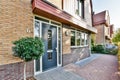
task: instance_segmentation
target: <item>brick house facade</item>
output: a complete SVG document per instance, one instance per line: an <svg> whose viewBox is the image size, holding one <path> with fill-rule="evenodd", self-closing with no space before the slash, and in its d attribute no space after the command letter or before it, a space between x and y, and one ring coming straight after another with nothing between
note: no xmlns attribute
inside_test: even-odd
<svg viewBox="0 0 120 80"><path fill-rule="evenodd" d="M97 44L101 44L106 46L107 44L111 43L111 41L113 33L113 25L110 24L110 18L109 13L106 9L105 11L103 11L99 13L93 15L93 25L97 30L98 31L96 35L95 42Z"/></svg>
<svg viewBox="0 0 120 80"><path fill-rule="evenodd" d="M90 37L91 33L96 33L97 31L96 29L92 27L92 4L91 0L82 0L82 2L78 0L78 3L77 0L49 0L1 0L0 5L0 14L1 12L0 19L0 69L0 79L3 80L19 80L23 79L23 63L20 59L13 56L12 47L13 46L12 41L18 40L22 37L30 36L32 37L37 36L46 39L44 30L47 31L49 36L51 35L51 40L55 40L56 43L51 42L56 51L52 50L48 50L46 47L46 52L44 56L41 59L33 61L27 63L27 68L26 73L27 71L27 77L32 76L33 76L44 71L44 66L46 70L55 66L55 67L59 66L63 66L72 62L75 62L87 57L90 56ZM52 59L56 60L49 67L46 67ZM54 54L51 58L52 53L57 53L56 57ZM45 45L48 47L50 43L49 43ZM47 55L48 61L45 57L45 55ZM49 42L48 39L47 42ZM69 6L72 5L74 6Z"/></svg>

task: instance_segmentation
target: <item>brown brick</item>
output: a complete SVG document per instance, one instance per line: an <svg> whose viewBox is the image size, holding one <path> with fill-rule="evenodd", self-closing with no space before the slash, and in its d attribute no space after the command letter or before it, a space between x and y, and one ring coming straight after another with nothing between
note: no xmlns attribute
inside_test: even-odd
<svg viewBox="0 0 120 80"><path fill-rule="evenodd" d="M0 47L0 56L1 54L0 58L1 59L5 58L4 59L4 64L6 64L7 64L10 62L11 63L8 58L10 57L7 56L6 58L5 56L2 58L1 58L2 54L6 55L14 53L12 51L12 46L13 46L12 42L19 39L19 38L27 36L33 36L33 16L31 4L31 0L1 0L0 5L0 11L1 9L0 14L1 14L0 17L0 44L1 44ZM31 33L27 33L26 30L27 28L31 30ZM0 62L0 64L3 64L1 61L0 59ZM12 64L14 61L16 60L12 60ZM7 62L8 60L9 62ZM11 61L11 58L10 59Z"/></svg>

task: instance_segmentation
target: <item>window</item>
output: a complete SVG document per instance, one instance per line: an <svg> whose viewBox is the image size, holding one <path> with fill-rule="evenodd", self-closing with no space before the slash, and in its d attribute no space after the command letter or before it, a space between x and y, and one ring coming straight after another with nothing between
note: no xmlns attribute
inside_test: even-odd
<svg viewBox="0 0 120 80"><path fill-rule="evenodd" d="M84 0L77 0L77 5L76 14L82 17L83 19L84 17Z"/></svg>
<svg viewBox="0 0 120 80"><path fill-rule="evenodd" d="M79 32L77 32L77 37L76 35L77 42L77 46L80 46L81 44L81 33Z"/></svg>
<svg viewBox="0 0 120 80"><path fill-rule="evenodd" d="M37 21L35 21L35 27L34 31L35 37L39 37L40 35L40 23Z"/></svg>
<svg viewBox="0 0 120 80"><path fill-rule="evenodd" d="M88 45L88 34L85 34L85 45Z"/></svg>
<svg viewBox="0 0 120 80"><path fill-rule="evenodd" d="M71 31L71 46L75 46L75 31Z"/></svg>
<svg viewBox="0 0 120 80"><path fill-rule="evenodd" d="M82 37L81 45L84 45L85 43L85 34L83 32L81 37Z"/></svg>
<svg viewBox="0 0 120 80"><path fill-rule="evenodd" d="M75 30L73 31L71 31L71 46L83 46L88 45L88 34L86 33Z"/></svg>
<svg viewBox="0 0 120 80"><path fill-rule="evenodd" d="M48 50L51 50L52 48L52 30L48 30Z"/></svg>

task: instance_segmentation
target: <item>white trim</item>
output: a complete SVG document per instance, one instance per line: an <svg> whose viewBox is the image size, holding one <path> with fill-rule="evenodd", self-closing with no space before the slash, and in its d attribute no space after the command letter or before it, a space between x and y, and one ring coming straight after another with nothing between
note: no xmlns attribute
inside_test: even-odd
<svg viewBox="0 0 120 80"><path fill-rule="evenodd" d="M36 63L34 59L34 75L36 75L42 72L42 64L41 66L42 62L42 55L40 58L40 71L38 72L36 72ZM38 21L39 22L40 32L39 31L40 37L39 35L40 39L42 36L42 32L41 34L42 29L41 25L41 21L35 19L35 15L34 18L34 31L35 29L35 21ZM35 33L34 36L35 38Z"/></svg>
<svg viewBox="0 0 120 80"><path fill-rule="evenodd" d="M87 47L89 45L87 44L86 46L86 43L85 36L88 35L88 34L79 30L73 29L70 30L75 32L75 46L71 46L71 48L76 48L83 47ZM81 34L80 43L79 47L78 45L77 47L77 39L76 35L77 37L77 32ZM82 45L82 35L84 35L84 45ZM87 40L88 40L88 39L87 38Z"/></svg>
<svg viewBox="0 0 120 80"><path fill-rule="evenodd" d="M59 46L58 43L59 43L58 38L59 34L58 36L58 26L57 29L57 50L56 48L57 52L57 67L59 64L59 58L58 47Z"/></svg>
<svg viewBox="0 0 120 80"><path fill-rule="evenodd" d="M42 23L40 21L40 38L42 38ZM42 71L42 57L41 55L40 62L40 74Z"/></svg>
<svg viewBox="0 0 120 80"><path fill-rule="evenodd" d="M50 24L58 27L61 27L62 26L62 23L58 22L54 20L51 20L51 19L41 16L34 14L34 17L36 16L36 17L40 17L40 18L46 19L46 20L49 20L49 22L48 22ZM51 21L55 22L61 25L60 26L54 24L51 24ZM41 22L43 22L44 23L42 20ZM47 23L46 21L45 23ZM34 18L35 19L35 18Z"/></svg>
<svg viewBox="0 0 120 80"><path fill-rule="evenodd" d="M62 66L62 28L60 28L60 31L61 35L60 33L61 39L60 37L61 43L61 47L60 45L61 51L61 64L58 66Z"/></svg>
<svg viewBox="0 0 120 80"><path fill-rule="evenodd" d="M88 45L83 45L85 46L71 46L71 48L79 48L82 47L80 48L88 47Z"/></svg>
<svg viewBox="0 0 120 80"><path fill-rule="evenodd" d="M40 24L39 28L40 26L40 38L42 38L42 23L43 23L51 25L56 26L57 30L57 67L60 66L62 66L62 32L61 34L61 48L60 46L61 50L61 59L59 59L58 46L59 46L58 43L59 43L58 38L59 34L58 36L58 28L60 28L62 30L62 24L56 21L48 19L49 18L41 17L43 16L34 15L34 30L35 28L35 21L38 21ZM38 72L36 72L36 68L35 59L34 62L34 75L35 75L39 74L43 72L42 69L42 57L41 55L40 62L40 71ZM49 20L49 22L46 22L35 19L35 16L38 17ZM56 23L59 24L60 24L60 26L58 25L52 24L51 21ZM61 60L61 64L59 64L59 60ZM61 31L59 31L61 32L63 31ZM35 34L34 35L35 37Z"/></svg>

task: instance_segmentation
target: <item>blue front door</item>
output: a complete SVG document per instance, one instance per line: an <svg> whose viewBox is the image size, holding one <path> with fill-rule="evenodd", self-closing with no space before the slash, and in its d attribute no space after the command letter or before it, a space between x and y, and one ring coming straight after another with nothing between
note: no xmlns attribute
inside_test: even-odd
<svg viewBox="0 0 120 80"><path fill-rule="evenodd" d="M57 66L57 27L49 24L43 23L42 24L42 38L44 42L45 50L44 54L42 58L42 66L44 72L46 70Z"/></svg>

